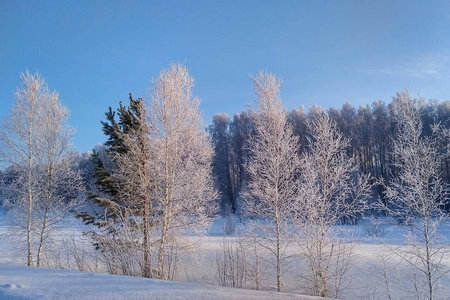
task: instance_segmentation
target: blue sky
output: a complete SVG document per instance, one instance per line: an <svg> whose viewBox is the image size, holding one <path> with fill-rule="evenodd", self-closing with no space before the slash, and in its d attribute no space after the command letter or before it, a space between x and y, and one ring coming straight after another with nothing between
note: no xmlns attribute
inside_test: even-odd
<svg viewBox="0 0 450 300"><path fill-rule="evenodd" d="M126 102L130 91L136 97L148 98L147 91L151 79L172 62L183 62L197 82L194 92L202 101L201 107L206 125L211 122L213 114L225 112L231 116L243 110L254 99L250 75L264 69L283 77L282 98L284 105L289 109L318 104L325 108L340 107L348 101L356 107L377 100L389 101L396 92L408 88L413 95L431 99L449 100L450 93L450 1L444 1L206 1L18 1L0 0L0 116L7 114L13 101L13 93L20 84L19 72L38 71L46 78L50 89L58 91L62 101L71 111L70 124L78 131L73 143L80 152L90 151L97 143L105 141L100 124L109 106L117 109L119 100Z"/></svg>

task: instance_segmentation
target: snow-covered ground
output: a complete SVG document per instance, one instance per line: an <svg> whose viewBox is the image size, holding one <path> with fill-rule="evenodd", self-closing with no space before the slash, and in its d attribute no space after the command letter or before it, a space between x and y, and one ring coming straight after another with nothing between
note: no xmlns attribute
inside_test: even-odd
<svg viewBox="0 0 450 300"><path fill-rule="evenodd" d="M277 293L273 291L260 291L223 287L215 285L186 282L172 282L125 276L119 276L86 272L40 268L26 267L24 258L18 256L13 245L6 236L8 226L6 221L5 212L0 210L0 300L50 299L193 299L253 299L257 300L272 299L296 299L301 300L320 299L316 297L285 293ZM213 253L219 245L219 235L221 235L221 220L213 226L211 233L216 236L204 238L204 251ZM71 227L65 228L63 232L69 235L81 236L78 222L71 220ZM194 275L190 280L196 280Z"/></svg>
<svg viewBox="0 0 450 300"><path fill-rule="evenodd" d="M215 279L214 260L224 238L231 240L235 238L231 235L224 235L225 218L217 220L210 229L209 236L201 239L202 261L186 265L186 270L177 279L183 282L169 282L132 277L62 270L25 267L23 258L17 255L12 244L4 237L7 230L4 212L0 211L0 299L317 299L313 297L299 295L303 292L298 286L298 269L300 265L293 265L291 270L284 277L284 293L276 293L273 285L264 285L265 291L219 287ZM341 299L388 299L387 289L393 299L409 299L412 287L407 278L408 272L402 269L398 257L388 258L389 251L385 245L403 246L405 231L397 226L382 225L375 230L381 235L378 239L371 236L367 232L376 232L370 222L364 221L355 227L349 227L357 241L355 249L356 254L355 263L351 271L349 285ZM62 232L67 235L81 237L81 230L76 221L72 221L71 225ZM441 296L450 295L450 281L448 277L442 280ZM236 230L247 227L247 223L236 220ZM442 232L446 237L450 238L450 224L443 228ZM450 262L447 258L443 263L450 268Z"/></svg>
<svg viewBox="0 0 450 300"><path fill-rule="evenodd" d="M57 270L0 264L0 299L56 299L143 299L241 299L253 299L257 300L270 299L319 299L316 297L305 296L283 293L237 289L191 283L170 282L125 276L119 276L62 270Z"/></svg>

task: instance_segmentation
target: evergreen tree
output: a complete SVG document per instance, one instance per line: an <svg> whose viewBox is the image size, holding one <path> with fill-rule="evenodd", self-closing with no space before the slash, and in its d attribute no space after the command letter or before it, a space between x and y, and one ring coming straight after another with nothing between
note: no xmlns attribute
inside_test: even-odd
<svg viewBox="0 0 450 300"><path fill-rule="evenodd" d="M149 251L150 245L149 239L150 217L152 213L149 202L151 193L148 189L146 194L130 185L129 181L123 179L123 169L120 165L128 165L132 160L134 165L142 165L141 156L136 156L134 151L137 146L145 156L149 153L143 141L148 134L148 129L145 124L145 111L142 99L134 100L130 93L130 103L128 107L120 104L117 114L118 120L116 120L116 114L111 108L105 113L107 121L102 123L104 133L108 138L103 148L94 149L91 159L93 170L92 176L94 180L93 184L94 188L89 193L89 197L95 205L91 212L83 212L76 214L88 225L95 226L90 232L94 240L96 248L100 250L106 255L110 255L112 260L118 260L123 265L117 266L111 266L110 272L116 273L118 268L127 275L135 275L134 267L130 266L130 261L127 259L123 260L125 253L135 255L139 252L144 252L142 272L143 277L151 277L151 267ZM145 197L146 201L140 201Z"/></svg>

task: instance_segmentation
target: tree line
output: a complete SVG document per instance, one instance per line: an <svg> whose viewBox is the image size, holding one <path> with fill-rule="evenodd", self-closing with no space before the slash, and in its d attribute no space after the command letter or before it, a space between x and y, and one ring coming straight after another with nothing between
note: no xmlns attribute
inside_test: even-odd
<svg viewBox="0 0 450 300"><path fill-rule="evenodd" d="M347 102L340 109L331 107L326 110L317 105L312 106L306 111L304 107L287 112L286 121L291 127L295 136L299 139L297 150L300 155L307 151L311 135L308 129L308 123L326 114L334 124L336 128L349 142L346 148L346 155L356 160L358 167L358 171L375 179L380 177L387 182L398 177L397 158L394 152L395 139L399 131L398 119L399 113L399 99L403 93L397 93L388 104L380 100L374 102L370 105L362 105L356 108ZM213 171L216 186L220 192L220 207L225 214L229 212L235 213L239 211L241 205L243 192L249 180L249 175L245 168L245 163L250 160L251 152L248 143L256 134L254 119L251 116L251 110L245 110L231 117L223 113L214 115L212 122L208 129L213 141L215 152L213 164ZM415 100L420 111L421 133L421 138L429 138L433 136L433 128L439 126L446 129L450 128L450 101L426 100L420 98ZM450 158L448 154L448 140L440 139L436 145L438 153L442 158L439 165L440 176L445 183L450 184ZM384 197L382 185L376 184L374 188L374 200L378 197Z"/></svg>

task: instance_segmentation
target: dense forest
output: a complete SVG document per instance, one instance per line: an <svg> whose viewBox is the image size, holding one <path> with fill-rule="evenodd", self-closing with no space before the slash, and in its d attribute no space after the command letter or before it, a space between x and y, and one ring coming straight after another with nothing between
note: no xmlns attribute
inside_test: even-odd
<svg viewBox="0 0 450 300"><path fill-rule="evenodd" d="M395 138L397 134L397 122L399 93L388 104L379 100L367 105L356 108L347 102L340 108L333 108L324 109L317 105L311 107L307 110L302 106L287 113L287 121L292 127L299 140L298 150L300 154L307 152L310 134L307 124L321 115L326 114L336 124L337 128L350 142L346 150L347 157L355 157L358 163L359 171L371 176L373 180L381 178L387 182L398 175L395 167L396 157L393 150ZM215 153L214 165L215 184L221 193L220 204L223 211L238 212L240 205L240 196L248 180L248 175L244 166L249 157L248 141L255 135L254 127L250 112L245 110L230 117L226 114L217 114L213 117L212 124L207 128L213 141ZM423 137L431 137L434 129L438 130L437 126L450 129L450 101L416 99L421 112L422 132ZM439 142L439 152L442 156L441 172L443 180L450 185L450 157L445 153L448 153L449 141L444 139ZM374 185L374 197L383 197L383 189L381 185Z"/></svg>

